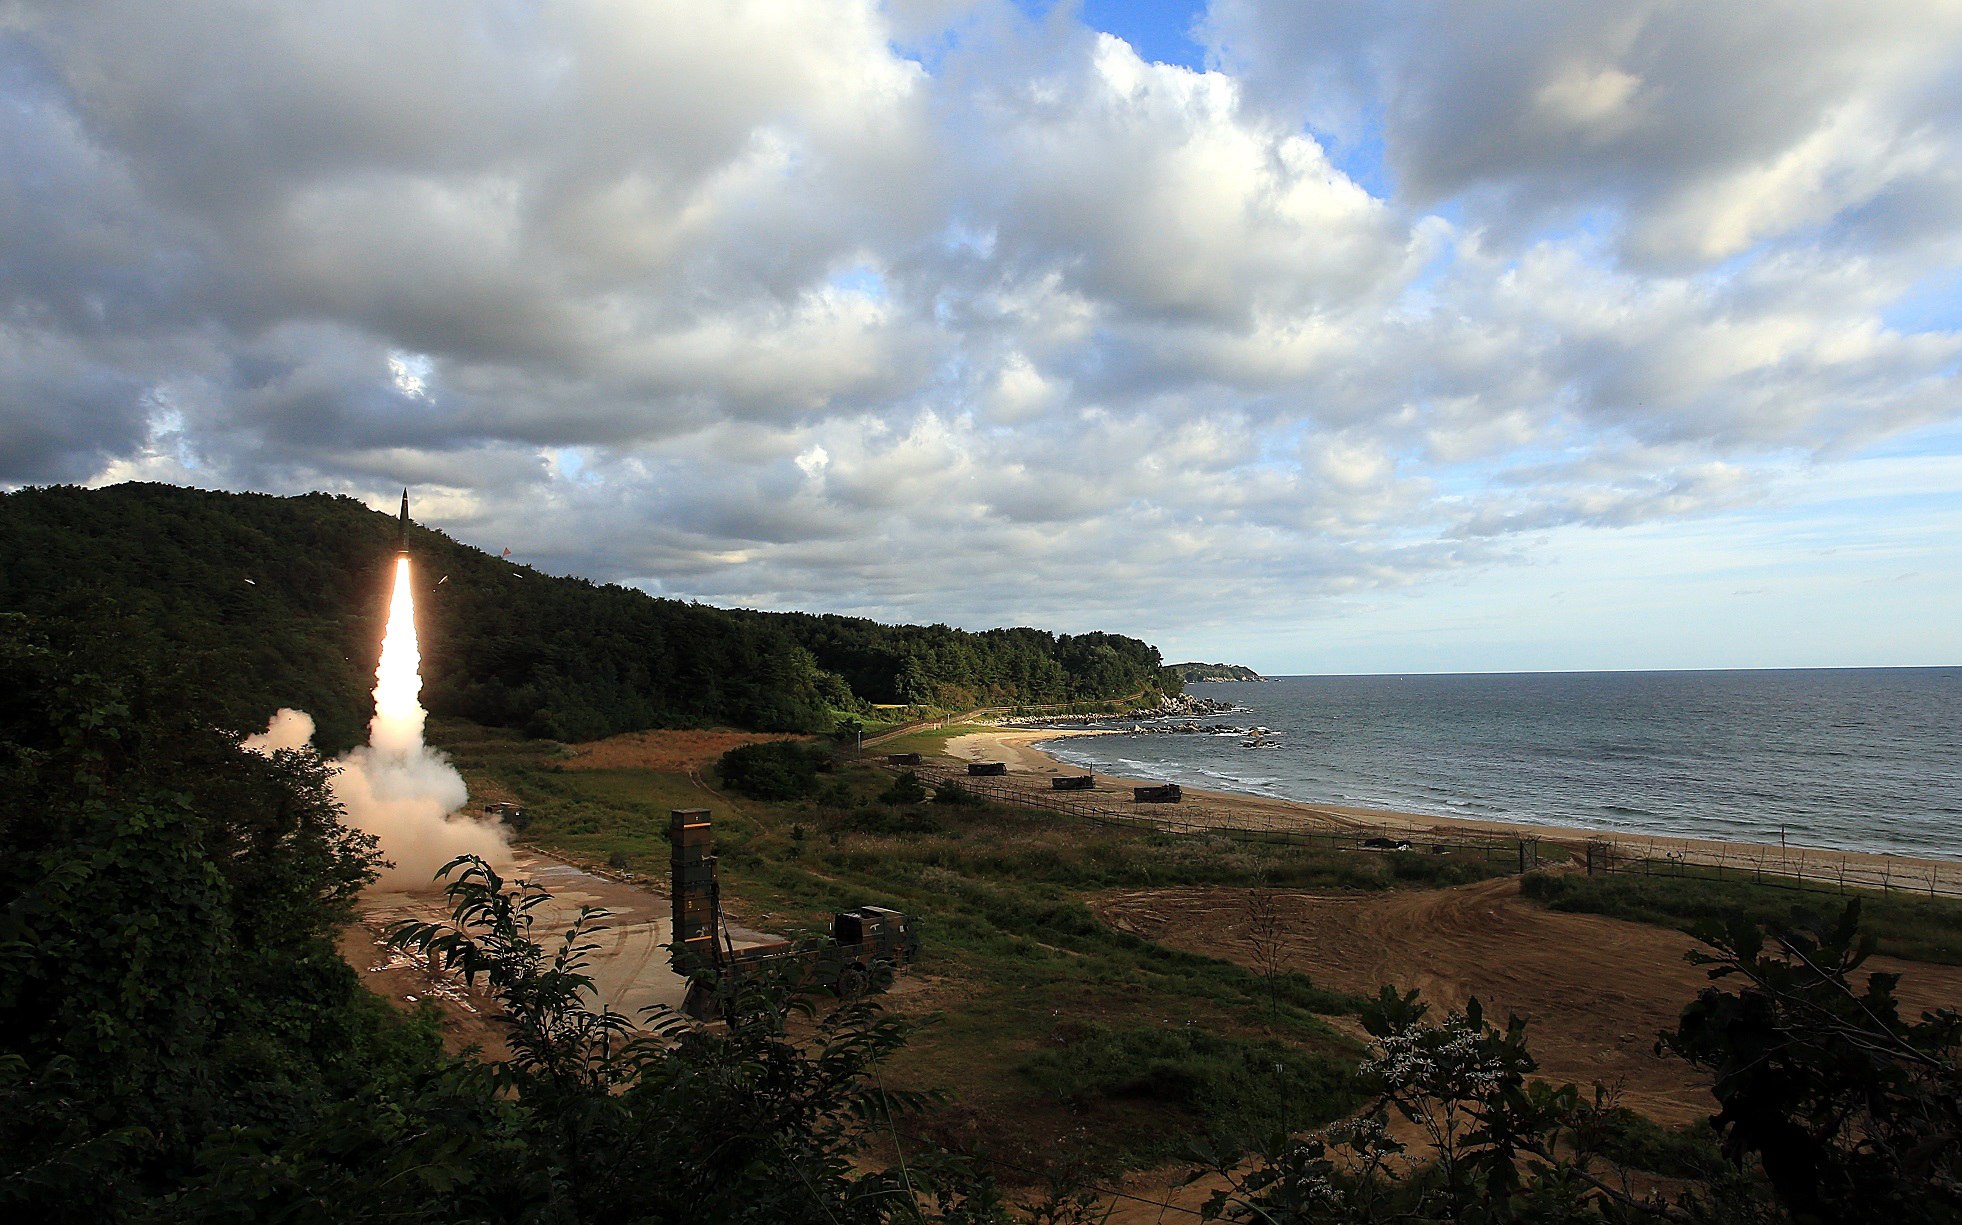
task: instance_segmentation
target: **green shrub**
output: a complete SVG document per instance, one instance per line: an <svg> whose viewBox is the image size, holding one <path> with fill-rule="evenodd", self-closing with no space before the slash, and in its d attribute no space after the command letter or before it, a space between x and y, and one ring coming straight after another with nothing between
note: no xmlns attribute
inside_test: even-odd
<svg viewBox="0 0 1962 1225"><path fill-rule="evenodd" d="M1700 876L1618 874L1601 876L1531 873L1521 879L1521 894L1561 912L1592 913L1691 932L1699 924L1743 917L1761 925L1790 922L1797 914L1833 912L1845 899L1835 894L1802 890L1785 885ZM1862 899L1864 929L1875 938L1877 951L1893 956L1945 964L1962 964L1962 904L1952 900L1848 891Z"/></svg>
<svg viewBox="0 0 1962 1225"><path fill-rule="evenodd" d="M1674 1127L1662 1126L1626 1108L1616 1108L1603 1115L1599 1122L1600 1134L1592 1137L1595 1150L1624 1168L1684 1179L1706 1179L1721 1170L1724 1161L1716 1136L1707 1123L1700 1122Z"/></svg>
<svg viewBox="0 0 1962 1225"><path fill-rule="evenodd" d="M1277 1124L1296 1129L1339 1117L1360 1101L1349 1062L1270 1040L1233 1037L1191 1026L1177 1029L1135 1025L1119 1028L1073 1021L1058 1026L1051 1038L1056 1045L1035 1055L1021 1067L1022 1074L1044 1092L1073 1107L1128 1100L1175 1108L1203 1121L1215 1136L1259 1132Z"/></svg>
<svg viewBox="0 0 1962 1225"><path fill-rule="evenodd" d="M921 803L927 799L927 792L915 771L907 770L901 772L879 798L884 803L900 805Z"/></svg>
<svg viewBox="0 0 1962 1225"><path fill-rule="evenodd" d="M961 805L975 805L983 802L955 779L943 779L935 784L933 791L933 801L940 804Z"/></svg>
<svg viewBox="0 0 1962 1225"><path fill-rule="evenodd" d="M748 797L763 800L781 801L808 798L816 791L818 773L830 770L832 758L821 746L794 741L773 741L737 747L720 758L718 770L724 785Z"/></svg>

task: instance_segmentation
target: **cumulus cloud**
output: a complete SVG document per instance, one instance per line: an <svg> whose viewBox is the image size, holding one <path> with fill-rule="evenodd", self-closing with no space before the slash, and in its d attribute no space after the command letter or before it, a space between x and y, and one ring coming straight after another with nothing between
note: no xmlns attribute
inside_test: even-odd
<svg viewBox="0 0 1962 1225"><path fill-rule="evenodd" d="M1506 564L1546 531L1678 522L1771 497L1764 472L1817 465L1957 419L1962 334L1895 321L1895 305L1959 261L1962 22L1953 5L1329 5L1217 0L1198 22L1211 70L1152 62L1063 7L1035 21L1004 0L654 2L343 4L15 0L0 21L0 453L0 482L156 479L275 490L419 488L422 513L464 539L560 569L709 601L1162 635L1213 616L1285 621L1318 597Z"/></svg>
<svg viewBox="0 0 1962 1225"><path fill-rule="evenodd" d="M1954 67L1962 55L1962 10L1948 0L1888 0L1881 2L1682 4L1650 0L1604 8L1521 0L1416 5L1389 0L1332 6L1271 0L1216 0L1203 25L1216 54L1243 74L1254 94L1357 142L1379 141L1402 187L1423 202L1476 191L1498 196L1495 219L1519 227L1597 207L1625 209L1627 248L1640 257L1677 263L1729 258L1760 242L1839 222L1873 227L1872 241L1947 241L1957 203L1954 167L1962 94Z"/></svg>

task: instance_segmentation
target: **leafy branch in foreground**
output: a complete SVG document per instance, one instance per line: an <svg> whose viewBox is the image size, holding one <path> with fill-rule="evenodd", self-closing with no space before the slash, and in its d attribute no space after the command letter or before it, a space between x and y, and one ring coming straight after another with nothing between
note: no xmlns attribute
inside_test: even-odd
<svg viewBox="0 0 1962 1225"><path fill-rule="evenodd" d="M919 1108L925 1096L885 1089L876 1069L906 1041L907 1027L867 1000L837 1003L791 968L746 978L726 1029L703 1028L664 1008L652 1009L644 1033L622 1015L594 1005L587 960L606 913L588 907L549 954L530 934L548 894L533 882L507 882L483 860L465 856L445 868L452 911L449 924L403 924L391 939L471 978L481 975L501 1008L513 1055L497 1069L533 1115L534 1156L546 1156L573 1220L857 1221L992 1221L1000 1215L992 1189L957 1163L937 1158L887 1171L862 1171L853 1161L890 1129L894 1114Z"/></svg>
<svg viewBox="0 0 1962 1225"><path fill-rule="evenodd" d="M1715 1073L1714 1092L1721 1108L1714 1121L1733 1160L1760 1162L1776 1196L1796 1221L1887 1220L1898 1224L1962 1221L1962 1015L1947 1007L1909 1023L1900 1016L1896 973L1869 973L1861 990L1850 979L1872 953L1873 939L1859 933L1860 903L1856 898L1831 922L1803 919L1770 932L1770 951L1763 930L1749 922L1705 926L1697 934L1716 954L1692 953L1691 960L1709 966L1711 979L1740 979L1741 990L1704 989L1657 1046Z"/></svg>
<svg viewBox="0 0 1962 1225"><path fill-rule="evenodd" d="M1488 1023L1476 998L1438 1023L1427 1023L1428 1008L1414 991L1401 995L1386 986L1363 1018L1374 1048L1358 1070L1375 1091L1375 1102L1361 1113L1303 1138L1276 1131L1250 1146L1258 1158L1246 1168L1218 1153L1201 1153L1209 1172L1224 1176L1228 1184L1204 1206L1208 1218L1268 1223L1418 1221L1482 1222L1687 1219L1677 1208L1654 1197L1639 1197L1597 1158L1616 1113L1612 1094L1598 1085L1590 1098L1570 1084L1556 1087L1529 1078L1538 1066L1527 1046L1524 1021L1512 1016L1503 1031ZM1397 1137L1393 1117L1415 1127L1423 1142L1413 1145Z"/></svg>
<svg viewBox="0 0 1962 1225"><path fill-rule="evenodd" d="M1529 1079L1536 1068L1517 1017L1502 1031L1487 1023L1477 1002L1433 1025L1416 995L1385 990L1365 1018L1375 1049L1359 1069L1377 1093L1373 1108L1304 1138L1278 1131L1249 1146L1258 1158L1242 1168L1222 1149L1206 1162L1229 1183L1205 1208L1210 1217L1267 1223L1421 1221L1479 1222L1634 1221L1825 1223L1882 1220L1904 1225L1962 1222L1962 1014L1945 1007L1908 1022L1900 1016L1896 973L1869 973L1860 987L1852 979L1873 949L1859 931L1860 903L1856 898L1831 922L1802 917L1767 932L1744 917L1696 933L1711 951L1688 955L1726 985L1705 988L1656 1047L1712 1072L1719 1111L1710 1121L1725 1154L1672 1199L1634 1193L1624 1173L1599 1157L1628 1148L1612 1095L1597 1084L1591 1101L1572 1085L1552 1086Z"/></svg>
<svg viewBox="0 0 1962 1225"><path fill-rule="evenodd" d="M499 1067L521 1081L543 1078L562 1088L607 1088L625 1074L616 1059L634 1027L632 1019L605 1007L589 1008L584 1001L593 991L588 956L600 947L593 938L605 930L608 910L584 906L551 955L530 936L537 912L552 896L531 880L508 883L482 858L466 854L446 864L438 876L451 876L445 891L453 906L448 925L406 922L389 933L390 944L420 952L445 971L460 973L469 986L481 975L502 1008L497 1018L507 1029L511 1057Z"/></svg>

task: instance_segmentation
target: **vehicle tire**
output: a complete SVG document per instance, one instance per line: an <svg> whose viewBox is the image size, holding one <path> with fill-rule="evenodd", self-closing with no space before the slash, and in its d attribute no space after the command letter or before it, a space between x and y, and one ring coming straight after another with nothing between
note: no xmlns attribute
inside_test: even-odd
<svg viewBox="0 0 1962 1225"><path fill-rule="evenodd" d="M841 1000L852 1001L863 997L866 993L869 983L869 977L864 966L854 962L843 965L838 976L838 995Z"/></svg>

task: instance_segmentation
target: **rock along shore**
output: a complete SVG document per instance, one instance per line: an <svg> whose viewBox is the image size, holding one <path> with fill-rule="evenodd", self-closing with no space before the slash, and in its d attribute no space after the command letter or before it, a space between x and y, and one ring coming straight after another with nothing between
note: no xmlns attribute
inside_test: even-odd
<svg viewBox="0 0 1962 1225"><path fill-rule="evenodd" d="M1119 727L1137 734L1249 734L1266 730L1197 722L1204 718L1233 713L1242 709L1230 703L1183 694L1169 696L1153 707L1135 709L1113 714L1084 714L1006 717L995 722L1001 728L1042 729L1091 726ZM1183 717L1187 722L1176 724L1154 722Z"/></svg>

